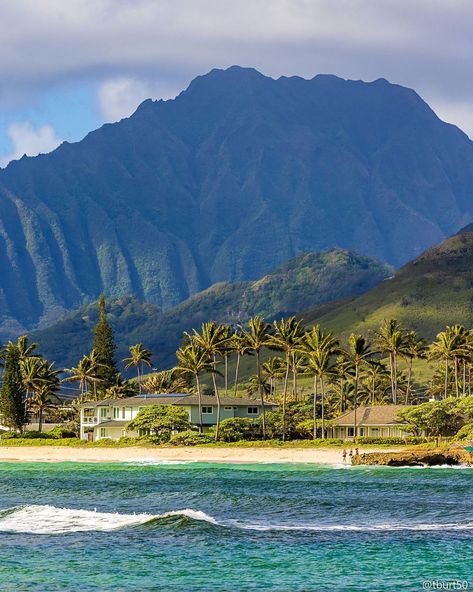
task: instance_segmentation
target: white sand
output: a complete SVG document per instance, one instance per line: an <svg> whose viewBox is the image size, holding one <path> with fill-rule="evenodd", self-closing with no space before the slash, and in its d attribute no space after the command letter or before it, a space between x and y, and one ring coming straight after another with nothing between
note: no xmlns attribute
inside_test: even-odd
<svg viewBox="0 0 473 592"><path fill-rule="evenodd" d="M0 446L0 461L25 462L63 462L67 461L86 462L173 461L240 463L305 463L338 464L342 463L342 448L239 448L235 447L203 448L186 447L164 448L143 448L139 447L119 448L80 448L53 446L38 446L16 447ZM360 447L358 452L393 452L400 449L373 449L364 449Z"/></svg>

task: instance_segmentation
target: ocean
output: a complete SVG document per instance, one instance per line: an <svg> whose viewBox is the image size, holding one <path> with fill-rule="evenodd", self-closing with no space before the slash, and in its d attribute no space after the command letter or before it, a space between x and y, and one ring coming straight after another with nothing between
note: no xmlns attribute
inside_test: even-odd
<svg viewBox="0 0 473 592"><path fill-rule="evenodd" d="M277 592L390 591L438 589L440 584L459 585L448 589L473 589L473 468L400 468L262 464L236 465L201 463L160 463L146 461L110 464L58 463L0 463L0 591L110 591L237 592L254 591Z"/></svg>

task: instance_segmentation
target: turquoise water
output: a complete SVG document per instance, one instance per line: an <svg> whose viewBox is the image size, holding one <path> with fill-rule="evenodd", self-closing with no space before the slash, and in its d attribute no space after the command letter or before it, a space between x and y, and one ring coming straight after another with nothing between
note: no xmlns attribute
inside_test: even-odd
<svg viewBox="0 0 473 592"><path fill-rule="evenodd" d="M89 590L137 591L148 590L239 592L254 590L290 592L422 590L423 580L466 580L473 590L473 469L411 469L278 465L155 464L143 462L114 464L44 463L0 463L0 590L24 591Z"/></svg>

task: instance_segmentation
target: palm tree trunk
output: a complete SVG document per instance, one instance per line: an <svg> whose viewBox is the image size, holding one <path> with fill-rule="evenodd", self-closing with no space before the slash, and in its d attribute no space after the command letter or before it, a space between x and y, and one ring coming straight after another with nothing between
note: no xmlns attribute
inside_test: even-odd
<svg viewBox="0 0 473 592"><path fill-rule="evenodd" d="M409 400L410 394L411 383L412 373L413 361L413 357L410 357L409 364L408 376L406 389L405 404L407 405Z"/></svg>
<svg viewBox="0 0 473 592"><path fill-rule="evenodd" d="M42 431L42 426L43 412L42 408L39 409L38 426L38 432L41 433Z"/></svg>
<svg viewBox="0 0 473 592"><path fill-rule="evenodd" d="M448 359L445 359L445 370L444 389L444 398L447 398L448 388Z"/></svg>
<svg viewBox="0 0 473 592"><path fill-rule="evenodd" d="M458 399L459 396L459 384L458 365L458 359L456 356L454 359L455 380L455 394Z"/></svg>
<svg viewBox="0 0 473 592"><path fill-rule="evenodd" d="M140 365L138 362L137 367L137 376L139 389L139 393L141 396L142 390L142 386L140 372Z"/></svg>
<svg viewBox="0 0 473 592"><path fill-rule="evenodd" d="M359 370L358 365L356 365L355 372L355 382L354 403L354 429L353 442L356 442L357 432L357 415L358 393L358 376Z"/></svg>
<svg viewBox="0 0 473 592"><path fill-rule="evenodd" d="M321 399L322 405L321 409L322 431L322 439L325 439L325 400L324 385L323 376L320 376L321 392Z"/></svg>
<svg viewBox="0 0 473 592"><path fill-rule="evenodd" d="M313 440L315 440L317 436L316 419L316 414L317 416L316 410L317 394L317 390L318 382L317 375L314 375L314 380L313 407Z"/></svg>
<svg viewBox="0 0 473 592"><path fill-rule="evenodd" d="M261 378L260 355L260 351L258 350L256 351L257 373L259 390L260 398L262 409L262 422L263 440L267 439L266 438L266 422L265 409L263 393Z"/></svg>
<svg viewBox="0 0 473 592"><path fill-rule="evenodd" d="M219 392L216 379L216 372L214 372L213 371L212 376L215 396L217 400L217 419L215 435L215 439L217 442L219 435L221 406ZM214 353L213 358L213 367L215 371L216 371L216 357Z"/></svg>
<svg viewBox="0 0 473 592"><path fill-rule="evenodd" d="M240 352L237 352L237 359L235 372L234 391L234 395L236 398L237 394L238 381L239 373L240 359L241 357Z"/></svg>
<svg viewBox="0 0 473 592"><path fill-rule="evenodd" d="M375 382L375 378L373 377L372 383L372 387L371 400L372 406L375 402L375 388L376 384Z"/></svg>
<svg viewBox="0 0 473 592"><path fill-rule="evenodd" d="M225 367L225 377L224 394L226 398L228 395L228 353L225 353L224 357Z"/></svg>
<svg viewBox="0 0 473 592"><path fill-rule="evenodd" d="M396 352L393 353L394 371L394 404L397 404L398 399L397 396L398 395L397 390L398 390L397 383L398 378L397 377L398 373L397 370L397 356Z"/></svg>
<svg viewBox="0 0 473 592"><path fill-rule="evenodd" d="M342 379L340 379L340 413L343 413L345 410L345 406L344 387L345 381Z"/></svg>
<svg viewBox="0 0 473 592"><path fill-rule="evenodd" d="M295 357L295 352L292 352L292 363L293 383L293 400L297 401L297 375Z"/></svg>
<svg viewBox="0 0 473 592"><path fill-rule="evenodd" d="M395 396L394 375L394 365L393 352L389 352L390 368L391 388L392 400L394 404L395 401Z"/></svg>
<svg viewBox="0 0 473 592"><path fill-rule="evenodd" d="M466 395L466 361L467 360L463 359L462 380L462 396L465 397Z"/></svg>
<svg viewBox="0 0 473 592"><path fill-rule="evenodd" d="M287 393L289 373L289 351L286 355L286 370L284 384L283 398L282 413L282 438L284 442L286 433L286 407Z"/></svg>
<svg viewBox="0 0 473 592"><path fill-rule="evenodd" d="M202 433L203 431L203 424L202 409L201 390L199 377L197 372L195 376L197 391L198 396L199 416L199 432Z"/></svg>

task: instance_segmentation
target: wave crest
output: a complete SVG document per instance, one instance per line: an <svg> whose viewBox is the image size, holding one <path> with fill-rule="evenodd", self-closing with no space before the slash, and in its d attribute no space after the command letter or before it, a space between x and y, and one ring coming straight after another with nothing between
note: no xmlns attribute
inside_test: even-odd
<svg viewBox="0 0 473 592"><path fill-rule="evenodd" d="M401 523L379 524L292 524L246 523L231 519L220 521L204 512L190 508L170 511L160 514L141 513L135 514L110 513L79 509L60 508L49 505L29 505L0 511L0 532L39 534L62 534L74 532L101 531L110 531L166 521L182 519L207 523L224 528L233 528L252 531L295 531L318 532L382 532L407 531L473 530L473 522L453 523Z"/></svg>

